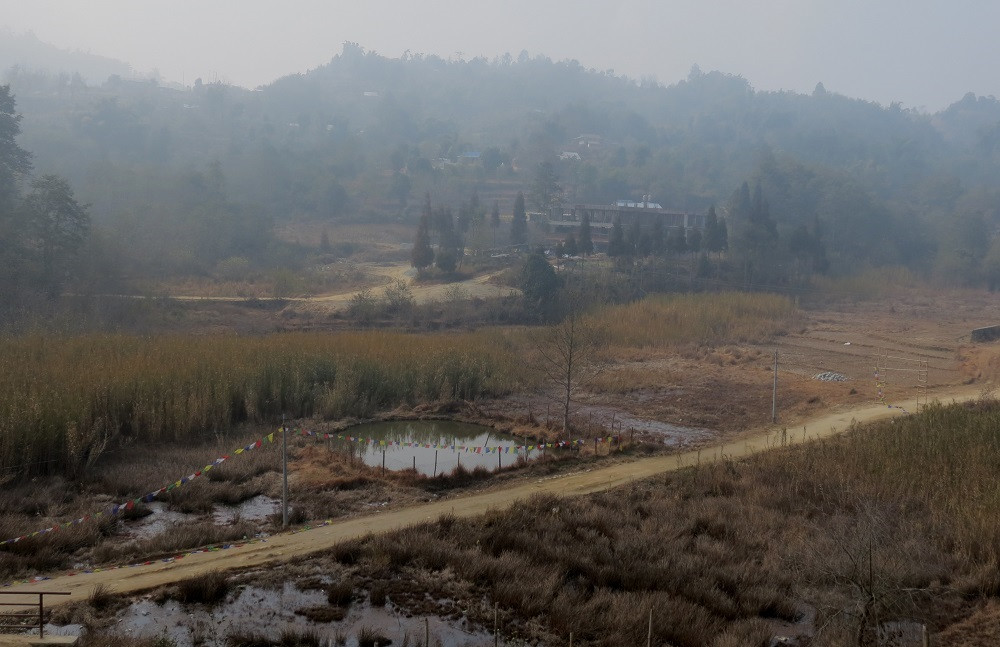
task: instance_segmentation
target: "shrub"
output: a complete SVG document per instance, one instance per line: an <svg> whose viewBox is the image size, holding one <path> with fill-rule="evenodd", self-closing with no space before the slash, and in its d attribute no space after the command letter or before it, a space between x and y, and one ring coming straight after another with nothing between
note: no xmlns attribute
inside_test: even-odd
<svg viewBox="0 0 1000 647"><path fill-rule="evenodd" d="M215 604L224 600L229 590L229 584L226 576L221 571L212 571L205 574L179 582L177 586L176 599L183 603L194 603Z"/></svg>

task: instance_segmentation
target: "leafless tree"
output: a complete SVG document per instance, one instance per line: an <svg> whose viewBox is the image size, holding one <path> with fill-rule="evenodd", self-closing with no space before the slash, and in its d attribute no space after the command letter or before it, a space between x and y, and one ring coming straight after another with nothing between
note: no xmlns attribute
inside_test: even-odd
<svg viewBox="0 0 1000 647"><path fill-rule="evenodd" d="M558 394L563 417L562 428L564 434L568 431L571 404L577 393L603 371L606 366L599 353L606 344L606 337L603 330L583 313L583 300L570 292L568 298L567 313L562 321L546 328L536 337L536 345L541 358L540 367L548 383Z"/></svg>

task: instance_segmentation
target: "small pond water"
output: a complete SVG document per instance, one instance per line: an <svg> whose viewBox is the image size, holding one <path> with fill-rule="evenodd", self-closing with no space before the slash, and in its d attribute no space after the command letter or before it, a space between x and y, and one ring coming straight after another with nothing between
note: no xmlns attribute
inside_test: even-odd
<svg viewBox="0 0 1000 647"><path fill-rule="evenodd" d="M229 636L234 634L266 638L270 644L281 644L279 636L282 632L313 633L319 638L321 646L359 647L359 634L363 628L374 630L392 640L392 646L421 644L428 626L431 633L431 644L443 647L472 647L493 644L492 635L469 625L464 617L453 618L427 617L420 616L408 617L390 604L376 606L365 600L352 603L344 620L328 622L309 620L299 612L307 608L329 607L324 591L298 589L293 583L286 583L278 590L243 586L228 595L225 601L215 606L200 604L182 604L174 600L157 603L147 597L133 602L118 613L113 631L117 635L146 638L167 637L180 647L199 645L207 647L225 647L231 643Z"/></svg>
<svg viewBox="0 0 1000 647"><path fill-rule="evenodd" d="M530 459L542 454L540 450L527 451L524 447L534 445L536 440L504 434L485 426L453 421L398 420L365 424L348 429L342 434L359 440L334 440L335 445L343 448L352 447L368 465L380 467L384 464L387 470L402 470L415 468L424 475L449 474L459 465L468 470L481 466L490 470L513 464L520 458Z"/></svg>

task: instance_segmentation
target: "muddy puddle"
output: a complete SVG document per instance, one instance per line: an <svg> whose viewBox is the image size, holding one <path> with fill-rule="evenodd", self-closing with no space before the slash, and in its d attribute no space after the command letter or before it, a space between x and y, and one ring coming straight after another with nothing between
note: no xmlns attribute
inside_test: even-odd
<svg viewBox="0 0 1000 647"><path fill-rule="evenodd" d="M431 644L443 647L469 647L493 644L493 635L467 627L464 620L453 621L435 617L407 617L389 606L373 607L368 601L352 603L342 621L314 622L300 613L308 609L330 608L323 591L302 591L287 582L280 591L246 586L229 593L225 602L212 607L201 604L182 604L171 599L160 604L148 598L134 602L118 614L112 631L117 634L141 637L167 636L180 647L199 645L210 647L225 647L229 636L239 634L243 636L264 636L276 642L283 633L310 633L318 636L321 645L355 647L359 646L359 634L382 635L395 646L423 644L425 633L429 628Z"/></svg>
<svg viewBox="0 0 1000 647"><path fill-rule="evenodd" d="M541 454L538 450L526 451L523 447L536 441L504 434L485 426L453 421L417 421L400 420L372 423L350 428L346 433L358 438L369 439L375 442L334 441L334 447L352 448L368 466L384 467L388 470L414 469L425 475L448 474L460 465L468 471L480 467L490 470L510 465L520 459L529 460ZM500 452L496 451L497 446L505 449ZM380 445L383 440L387 445Z"/></svg>
<svg viewBox="0 0 1000 647"><path fill-rule="evenodd" d="M234 506L228 506L216 505L212 515L214 523L221 525L233 524L242 521L263 521L280 511L280 500L264 495L259 495Z"/></svg>
<svg viewBox="0 0 1000 647"><path fill-rule="evenodd" d="M136 520L123 524L125 536L136 539L146 539L160 535L174 527L194 519L193 515L170 510L164 502L156 501L146 504L152 513Z"/></svg>
<svg viewBox="0 0 1000 647"><path fill-rule="evenodd" d="M682 448L699 444L720 438L719 432L711 429L679 425L629 414L614 406L599 404L581 404L574 406L571 421L576 428L588 430L591 434L621 435L626 442L630 439L648 442L659 442L672 448ZM532 412L541 421L555 420L557 416L542 398L524 401L523 407Z"/></svg>

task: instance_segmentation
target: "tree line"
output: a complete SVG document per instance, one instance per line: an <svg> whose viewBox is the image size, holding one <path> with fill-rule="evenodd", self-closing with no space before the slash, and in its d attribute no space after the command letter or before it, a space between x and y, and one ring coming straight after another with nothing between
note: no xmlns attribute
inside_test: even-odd
<svg viewBox="0 0 1000 647"><path fill-rule="evenodd" d="M34 175L31 154L19 146L16 139L20 132L21 117L16 111L15 100L8 84L0 87L0 265L4 268L0 276L0 291L11 298L27 292L57 296L77 268L78 255L86 244L90 230L90 217L87 206L78 202L68 180L55 174ZM3 299L0 307L11 307L15 305L14 299ZM27 183L27 191L21 190Z"/></svg>

